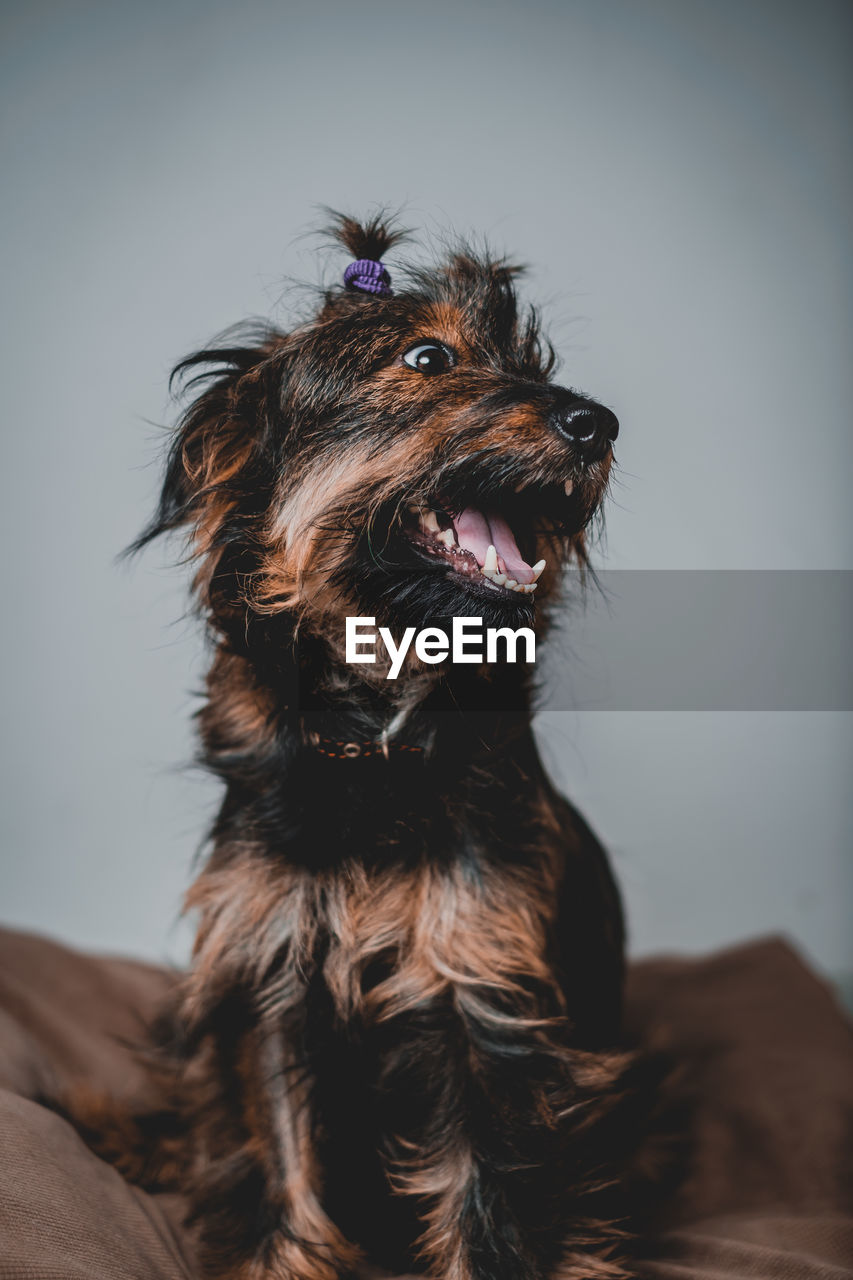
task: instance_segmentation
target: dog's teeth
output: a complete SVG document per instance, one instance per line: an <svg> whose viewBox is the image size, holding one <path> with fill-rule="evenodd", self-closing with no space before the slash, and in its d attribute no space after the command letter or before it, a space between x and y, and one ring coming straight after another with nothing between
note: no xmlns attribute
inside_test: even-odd
<svg viewBox="0 0 853 1280"><path fill-rule="evenodd" d="M427 531L438 535L440 531L440 526L436 515L434 511L430 509L421 517L422 526Z"/></svg>
<svg viewBox="0 0 853 1280"><path fill-rule="evenodd" d="M534 576L533 581L534 586L546 566L546 560L543 558L532 567L532 571Z"/></svg>
<svg viewBox="0 0 853 1280"><path fill-rule="evenodd" d="M455 545L455 540L453 532L450 528L437 535L437 540L448 548L453 548Z"/></svg>
<svg viewBox="0 0 853 1280"><path fill-rule="evenodd" d="M569 480L565 484L565 493L567 497L571 495L573 491L574 486L573 481Z"/></svg>
<svg viewBox="0 0 853 1280"><path fill-rule="evenodd" d="M506 584L507 578L505 573L495 573L491 575L494 582L502 586Z"/></svg>
<svg viewBox="0 0 853 1280"><path fill-rule="evenodd" d="M504 585L508 588L512 590L516 590L518 584L516 580L510 578L506 578Z"/></svg>
<svg viewBox="0 0 853 1280"><path fill-rule="evenodd" d="M490 544L487 549L483 566L483 572L489 574L497 570L497 555L496 548Z"/></svg>

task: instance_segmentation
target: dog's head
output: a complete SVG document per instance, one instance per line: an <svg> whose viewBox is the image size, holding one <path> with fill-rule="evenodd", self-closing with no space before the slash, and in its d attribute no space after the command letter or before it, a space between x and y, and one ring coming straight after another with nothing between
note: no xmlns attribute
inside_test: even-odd
<svg viewBox="0 0 853 1280"><path fill-rule="evenodd" d="M387 224L336 217L333 232L356 259L341 286L326 291L313 318L286 333L268 329L193 355L175 370L199 390L175 436L158 515L141 540L186 525L199 566L196 588L215 625L247 635L269 617L286 615L310 632L342 635L345 615L369 614L388 627L432 625L456 615L480 616L488 626L528 625L568 559L585 560L584 531L604 499L618 422L608 408L552 380L553 352L540 336L536 313L518 306L513 265L461 248L435 267L396 269L393 293L380 259L399 237Z"/></svg>

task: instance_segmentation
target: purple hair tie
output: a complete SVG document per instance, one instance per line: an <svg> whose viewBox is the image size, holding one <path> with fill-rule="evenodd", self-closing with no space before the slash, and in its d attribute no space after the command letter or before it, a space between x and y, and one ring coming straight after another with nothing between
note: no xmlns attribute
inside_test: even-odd
<svg viewBox="0 0 853 1280"><path fill-rule="evenodd" d="M361 259L353 262L348 265L344 273L344 283L347 288L385 297L391 296L390 277L388 272L380 261L365 259Z"/></svg>

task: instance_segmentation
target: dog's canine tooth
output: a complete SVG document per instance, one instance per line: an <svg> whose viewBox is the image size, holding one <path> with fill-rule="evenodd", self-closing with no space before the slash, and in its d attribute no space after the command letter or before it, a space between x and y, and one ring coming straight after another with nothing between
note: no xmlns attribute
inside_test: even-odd
<svg viewBox="0 0 853 1280"><path fill-rule="evenodd" d="M533 580L534 586L546 566L546 560L543 558L532 567L532 571L534 576Z"/></svg>
<svg viewBox="0 0 853 1280"><path fill-rule="evenodd" d="M437 540L448 548L453 548L455 545L455 537L451 528L437 534Z"/></svg>
<svg viewBox="0 0 853 1280"><path fill-rule="evenodd" d="M572 480L565 481L565 493L567 497L571 495L573 491L574 485Z"/></svg>
<svg viewBox="0 0 853 1280"><path fill-rule="evenodd" d="M432 509L428 509L425 514L421 514L421 524L425 531L436 534L440 534L440 526L436 514Z"/></svg>
<svg viewBox="0 0 853 1280"><path fill-rule="evenodd" d="M487 549L483 566L483 572L490 575L497 570L497 554L495 546L490 544Z"/></svg>

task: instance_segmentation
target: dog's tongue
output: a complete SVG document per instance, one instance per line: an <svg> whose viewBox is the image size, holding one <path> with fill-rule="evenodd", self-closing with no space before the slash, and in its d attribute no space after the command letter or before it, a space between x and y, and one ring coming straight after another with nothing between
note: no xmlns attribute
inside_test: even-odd
<svg viewBox="0 0 853 1280"><path fill-rule="evenodd" d="M519 583L533 582L533 571L521 555L510 527L500 515L490 512L484 513L475 508L467 507L452 519L459 545L473 554L482 568L488 547L493 544L502 566L502 571Z"/></svg>

